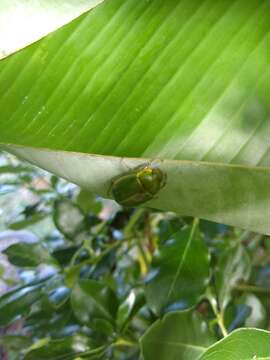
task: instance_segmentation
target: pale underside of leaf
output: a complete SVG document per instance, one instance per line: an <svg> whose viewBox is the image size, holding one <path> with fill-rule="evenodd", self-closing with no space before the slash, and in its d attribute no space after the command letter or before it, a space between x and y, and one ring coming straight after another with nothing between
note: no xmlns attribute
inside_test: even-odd
<svg viewBox="0 0 270 360"><path fill-rule="evenodd" d="M49 0L44 1L36 0L1 0L0 5L0 59L5 57L29 45L66 24L77 17L96 6L104 0Z"/></svg>
<svg viewBox="0 0 270 360"><path fill-rule="evenodd" d="M193 216L237 226L270 235L270 169L266 168L191 161L177 161L155 160L154 164L167 174L167 182L156 198L147 203L147 206L168 211L174 211L181 215ZM142 164L151 164L151 159L143 159L102 156L80 153L31 148L9 145L2 148L76 184L101 196L111 197L109 191L112 179Z"/></svg>

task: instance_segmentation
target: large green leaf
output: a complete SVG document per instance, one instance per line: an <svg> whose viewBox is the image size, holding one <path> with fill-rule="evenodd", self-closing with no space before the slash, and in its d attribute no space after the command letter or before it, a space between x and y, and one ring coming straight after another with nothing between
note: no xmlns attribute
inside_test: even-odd
<svg viewBox="0 0 270 360"><path fill-rule="evenodd" d="M169 309L179 310L194 306L198 302L200 297L203 293L207 284L209 275L209 259L208 250L201 237L196 221L192 228L186 229L172 235L169 239L160 249L160 253L154 261L150 274L150 278L146 287L146 294L149 306L158 314ZM192 265L197 262L196 268Z"/></svg>
<svg viewBox="0 0 270 360"><path fill-rule="evenodd" d="M198 360L254 360L270 360L270 332L261 330L253 329L241 329L236 331L224 339L214 345L207 350Z"/></svg>
<svg viewBox="0 0 270 360"><path fill-rule="evenodd" d="M207 325L196 313L188 311L183 312L170 313L162 320L158 320L146 333L141 340L141 346L144 360L150 360L154 359L163 360L197 360L202 353L213 343L213 339L207 329Z"/></svg>
<svg viewBox="0 0 270 360"><path fill-rule="evenodd" d="M161 166L168 176L167 185L150 206L270 233L270 211L269 190L270 186L269 117L270 83L269 62L270 34L269 18L270 1L249 0L218 1L176 0L106 0L99 6L38 42L0 62L0 142L6 145L6 149L71 180L94 192L107 196L111 178L127 170L126 166L137 165L139 161L130 159L123 163L121 157L156 158L167 160ZM72 153L74 151L104 156L96 157ZM37 147L68 152L48 152ZM11 147L6 144L21 144L22 148ZM2 16L9 18L8 10Z"/></svg>

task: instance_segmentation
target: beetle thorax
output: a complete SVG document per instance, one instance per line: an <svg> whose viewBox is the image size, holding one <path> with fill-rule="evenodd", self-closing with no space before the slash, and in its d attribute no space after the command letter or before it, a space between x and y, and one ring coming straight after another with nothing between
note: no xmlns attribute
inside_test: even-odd
<svg viewBox="0 0 270 360"><path fill-rule="evenodd" d="M159 174L156 170L149 167L145 167L145 168L138 172L137 175L137 179L140 184L146 193L148 193L152 195L156 194L160 187L160 183Z"/></svg>

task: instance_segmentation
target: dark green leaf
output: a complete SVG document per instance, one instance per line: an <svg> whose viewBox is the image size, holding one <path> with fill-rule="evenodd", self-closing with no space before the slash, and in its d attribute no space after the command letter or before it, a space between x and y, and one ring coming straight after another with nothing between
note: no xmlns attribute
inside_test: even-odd
<svg viewBox="0 0 270 360"><path fill-rule="evenodd" d="M172 235L161 247L159 256L154 259L153 265L150 274L150 280L148 280L146 287L146 295L148 303L155 313L160 313L167 310L178 310L187 308L195 305L204 291L208 282L209 272L209 257L208 250L200 234L197 222L195 222L192 228L188 228Z"/></svg>
<svg viewBox="0 0 270 360"><path fill-rule="evenodd" d="M117 307L117 301L116 297L114 293L110 288L99 282L92 280L80 280L75 286L73 290L71 295L73 311L80 322L86 324L93 324L95 319L101 319L106 320L113 323L116 315Z"/></svg>
<svg viewBox="0 0 270 360"><path fill-rule="evenodd" d="M53 251L51 255L62 265L65 266L69 264L74 254L78 251L79 247L80 246L70 246L68 247L64 247Z"/></svg>
<svg viewBox="0 0 270 360"><path fill-rule="evenodd" d="M111 322L110 322L107 320L99 318L95 318L91 323L91 327L99 333L104 335L109 336L113 335L114 331L114 327Z"/></svg>
<svg viewBox="0 0 270 360"><path fill-rule="evenodd" d="M23 316L29 313L31 309L31 305L41 298L42 294L41 289L42 285L38 284L40 285L28 286L22 288L16 289L0 297L0 325L6 325L10 323L18 317Z"/></svg>
<svg viewBox="0 0 270 360"><path fill-rule="evenodd" d="M27 353L24 360L73 360L80 357L85 358L89 360L94 359L98 359L102 357L104 353L105 347L94 348L91 343L89 339L85 336L81 335L74 335L74 336L61 339L57 340L44 339L37 343L32 346Z"/></svg>
<svg viewBox="0 0 270 360"><path fill-rule="evenodd" d="M43 245L39 244L19 243L12 245L5 250L4 251L8 258L9 262L16 266L21 267L35 267L41 264L56 264L55 260L51 256L47 249Z"/></svg>

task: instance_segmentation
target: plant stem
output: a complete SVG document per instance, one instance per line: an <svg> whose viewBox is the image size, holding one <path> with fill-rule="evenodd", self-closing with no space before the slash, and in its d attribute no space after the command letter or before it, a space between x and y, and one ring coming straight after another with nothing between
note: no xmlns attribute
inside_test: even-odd
<svg viewBox="0 0 270 360"><path fill-rule="evenodd" d="M112 344L112 346L117 347L137 347L138 345L137 343L133 342L130 341L122 338L119 338L117 341Z"/></svg>
<svg viewBox="0 0 270 360"><path fill-rule="evenodd" d="M224 337L228 336L228 333L224 323L224 317L222 313L218 313L217 315L216 313L217 319L217 321L223 336Z"/></svg>
<svg viewBox="0 0 270 360"><path fill-rule="evenodd" d="M136 209L130 218L129 221L124 230L124 233L125 237L129 237L131 232L133 228L140 218L145 211L145 209L143 208L140 208Z"/></svg>
<svg viewBox="0 0 270 360"><path fill-rule="evenodd" d="M224 337L228 336L228 333L224 323L224 312L218 310L218 307L216 303L212 301L210 301L212 308L216 317L217 323L218 324L220 329L223 336Z"/></svg>
<svg viewBox="0 0 270 360"><path fill-rule="evenodd" d="M224 323L224 310L221 309L217 299L217 296L215 296L210 288L209 287L207 297L210 304L214 313L216 318L216 322L218 325L223 336L224 337L228 336L228 332Z"/></svg>
<svg viewBox="0 0 270 360"><path fill-rule="evenodd" d="M149 266L149 262L143 246L141 242L141 238L139 237L137 241L136 240L137 247L139 251L141 258L142 261L141 266L141 271L142 275L146 275L148 271Z"/></svg>
<svg viewBox="0 0 270 360"><path fill-rule="evenodd" d="M136 234L133 230L138 221L145 212L145 208L139 208L134 211L134 212L130 218L129 221L124 230L124 239L131 238L135 235L136 239L136 244L140 253L143 265L142 267L143 271L142 270L143 273L147 272L149 263L143 247L141 241L141 237Z"/></svg>

